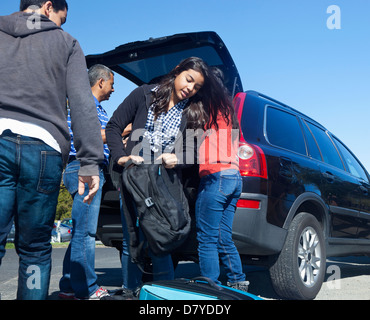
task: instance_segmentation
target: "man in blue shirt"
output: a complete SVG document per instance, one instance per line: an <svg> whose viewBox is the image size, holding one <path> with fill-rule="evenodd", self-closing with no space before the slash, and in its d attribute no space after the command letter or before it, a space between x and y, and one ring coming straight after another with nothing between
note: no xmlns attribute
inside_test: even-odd
<svg viewBox="0 0 370 320"><path fill-rule="evenodd" d="M71 136L71 147L68 164L64 173L63 182L73 199L72 215L73 225L73 231L72 238L64 258L63 267L63 275L60 281L60 290L59 297L66 299L81 299L98 300L103 297L108 295L107 291L97 285L97 277L95 271L95 237L102 194L102 188L105 181L104 176L104 168L108 165L109 151L105 139L105 128L108 121L108 116L106 112L100 104L101 102L109 99L114 90L114 74L110 69L102 65L94 65L88 71L90 84L96 105L97 113L101 126L101 132L104 144L104 160L100 167L100 181L99 190L90 204L82 202L84 197L78 194L78 174L80 163L76 156L76 152L73 137L73 126L68 115L68 123Z"/></svg>

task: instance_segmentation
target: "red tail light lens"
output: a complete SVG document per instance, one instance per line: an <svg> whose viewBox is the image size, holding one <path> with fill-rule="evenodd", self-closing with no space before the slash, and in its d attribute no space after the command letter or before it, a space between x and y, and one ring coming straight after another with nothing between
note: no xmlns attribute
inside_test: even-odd
<svg viewBox="0 0 370 320"><path fill-rule="evenodd" d="M245 142L241 141L239 147L238 151L240 172L242 176L248 176L259 177L267 179L267 168L266 159L264 154L261 148L255 145L249 144Z"/></svg>
<svg viewBox="0 0 370 320"><path fill-rule="evenodd" d="M260 208L260 201L254 200L249 200L241 199L237 202L236 206L240 208L258 209Z"/></svg>

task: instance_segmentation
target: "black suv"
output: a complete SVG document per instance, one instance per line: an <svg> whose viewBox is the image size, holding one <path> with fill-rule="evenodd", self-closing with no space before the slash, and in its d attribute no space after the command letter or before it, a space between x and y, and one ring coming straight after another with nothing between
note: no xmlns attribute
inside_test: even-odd
<svg viewBox="0 0 370 320"><path fill-rule="evenodd" d="M359 161L343 143L318 123L298 111L260 93L253 91L244 92L236 67L223 41L213 31L182 34L126 44L104 54L87 56L88 66L101 62L138 85L155 81L174 67L182 59L191 56L202 57L210 66L216 66L224 72L226 85L234 98L235 106L242 132L239 151L240 169L243 179L243 191L237 206L233 229L233 237L243 261L268 265L274 289L282 298L299 299L313 299L320 290L326 271L326 257L370 253L370 176ZM118 194L113 185L118 176L111 170L112 176L107 178L98 226L98 236L105 245L121 248L122 234L119 209ZM173 255L175 260L189 259L196 260L196 242L194 232L190 241Z"/></svg>

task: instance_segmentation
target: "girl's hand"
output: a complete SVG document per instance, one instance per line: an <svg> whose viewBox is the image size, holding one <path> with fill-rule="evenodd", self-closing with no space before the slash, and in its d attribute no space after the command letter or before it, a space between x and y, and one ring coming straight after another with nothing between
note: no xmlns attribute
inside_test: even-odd
<svg viewBox="0 0 370 320"><path fill-rule="evenodd" d="M144 162L144 159L142 157L138 156L131 155L129 156L125 156L120 158L117 162L119 165L123 166L125 165L127 161L131 160L134 164L139 164Z"/></svg>
<svg viewBox="0 0 370 320"><path fill-rule="evenodd" d="M170 169L174 168L178 163L178 159L176 155L172 153L165 153L158 157L157 160L162 159L163 165L164 163L165 168Z"/></svg>

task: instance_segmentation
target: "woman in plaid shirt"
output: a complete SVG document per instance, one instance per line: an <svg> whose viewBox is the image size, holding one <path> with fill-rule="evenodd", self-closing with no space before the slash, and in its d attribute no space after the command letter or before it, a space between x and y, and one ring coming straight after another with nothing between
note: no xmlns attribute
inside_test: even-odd
<svg viewBox="0 0 370 320"><path fill-rule="evenodd" d="M107 124L106 131L107 143L111 153L112 161L122 167L129 159L135 163L146 163L163 162L164 166L169 169L174 168L181 161L182 154L175 153L177 143L182 144L188 124L188 108L197 109L202 109L206 99L205 91L208 87L209 68L201 58L191 57L183 61L169 73L156 85L143 85L134 90L117 109ZM127 248L129 241L128 231L123 218L122 220L124 237L123 246L124 248L122 258L123 284L124 288L133 290L140 285L142 274L138 267L131 262ZM167 279L173 279L174 275L173 263L170 255L158 257L150 254L153 264L154 280ZM132 124L132 131L124 146L121 134L128 124ZM124 192L123 209L129 211L127 203L134 203L129 195ZM191 152L195 153L193 148L187 148ZM195 159L193 154L190 158Z"/></svg>

